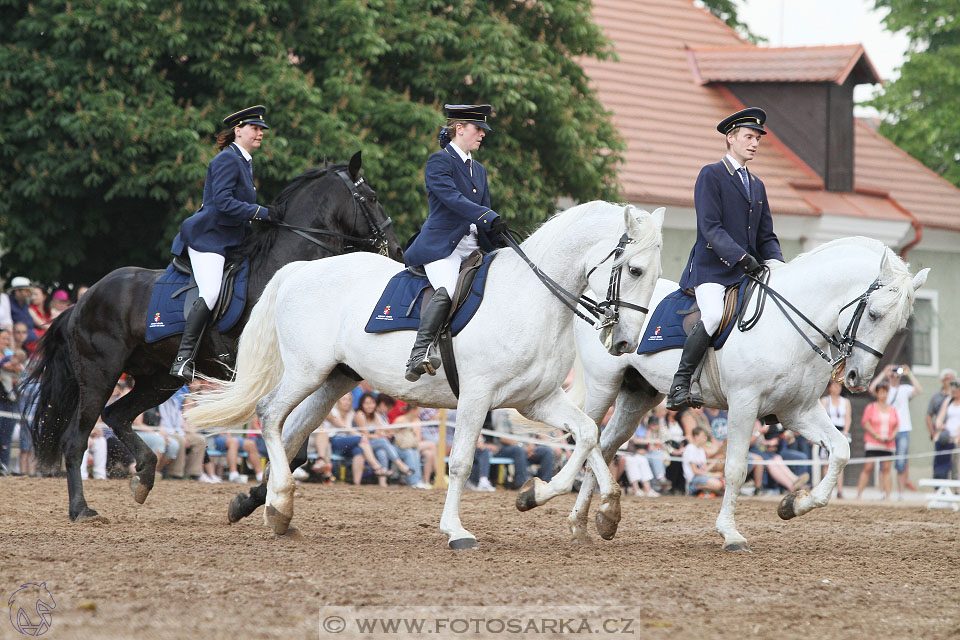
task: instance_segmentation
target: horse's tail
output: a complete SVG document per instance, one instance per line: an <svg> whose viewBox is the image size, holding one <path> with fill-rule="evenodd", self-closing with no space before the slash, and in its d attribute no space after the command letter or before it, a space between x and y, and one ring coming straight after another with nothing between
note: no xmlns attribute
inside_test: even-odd
<svg viewBox="0 0 960 640"><path fill-rule="evenodd" d="M567 390L567 396L574 404L582 409L584 407L586 396L586 390L583 364L578 350L577 350L572 372L572 377L569 388Z"/></svg>
<svg viewBox="0 0 960 640"><path fill-rule="evenodd" d="M275 315L276 301L279 289L286 276L297 267L296 263L283 267L271 278L253 309L239 340L236 373L232 381L222 382L220 388L208 391L200 396L196 404L184 413L190 422L200 427L211 428L221 428L241 425L252 420L255 416L257 402L277 385L283 374L283 365L276 328Z"/></svg>
<svg viewBox="0 0 960 640"><path fill-rule="evenodd" d="M59 315L52 323L40 340L29 365L29 372L21 382L20 390L24 407L34 406L33 415L29 419L36 455L41 465L54 466L59 464L61 452L61 441L64 433L75 418L79 402L80 391L71 359L67 330L67 326L74 310L72 306Z"/></svg>

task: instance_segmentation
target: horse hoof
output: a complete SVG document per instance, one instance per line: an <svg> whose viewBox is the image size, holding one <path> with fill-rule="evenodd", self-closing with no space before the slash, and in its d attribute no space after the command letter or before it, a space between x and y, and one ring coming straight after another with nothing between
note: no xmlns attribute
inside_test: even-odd
<svg viewBox="0 0 960 640"><path fill-rule="evenodd" d="M618 490L616 493L603 499L596 513L596 525L598 532L603 539L608 540L612 539L616 534L621 516L621 511L619 499L620 495Z"/></svg>
<svg viewBox="0 0 960 640"><path fill-rule="evenodd" d="M522 512L530 510L538 506L535 495L536 478L531 478L522 486L517 496L516 503L517 510Z"/></svg>
<svg viewBox="0 0 960 640"><path fill-rule="evenodd" d="M750 552L752 551L749 546L746 542L733 542L735 543L724 544L724 550L734 552Z"/></svg>
<svg viewBox="0 0 960 640"><path fill-rule="evenodd" d="M571 543L578 546L593 546L593 540L588 536L586 522L571 525Z"/></svg>
<svg viewBox="0 0 960 640"><path fill-rule="evenodd" d="M267 523L276 535L281 536L287 532L291 519L292 521L292 515L287 515L282 513L272 506L267 506L265 512Z"/></svg>
<svg viewBox="0 0 960 640"><path fill-rule="evenodd" d="M799 490L790 493L781 501L778 507L777 512L780 518L784 520L788 520L797 516L795 503L797 499L808 493L803 490Z"/></svg>
<svg viewBox="0 0 960 640"><path fill-rule="evenodd" d="M86 508L73 520L76 522L93 522L106 524L110 521L92 509Z"/></svg>
<svg viewBox="0 0 960 640"><path fill-rule="evenodd" d="M130 490L135 501L139 504L143 504L152 489L152 485L148 486L143 482L141 480L138 474L131 475L130 484Z"/></svg>
<svg viewBox="0 0 960 640"><path fill-rule="evenodd" d="M255 505L252 510L247 504L247 495L243 493L239 493L234 498L229 505L228 510L228 522L232 524L250 515L256 507Z"/></svg>
<svg viewBox="0 0 960 640"><path fill-rule="evenodd" d="M475 550L478 548L477 542L475 538L459 538L461 539L450 540L448 544L451 549L456 551Z"/></svg>
<svg viewBox="0 0 960 640"><path fill-rule="evenodd" d="M297 527L290 525L284 534L279 534L275 535L275 538L289 540L299 542L304 540L304 536Z"/></svg>

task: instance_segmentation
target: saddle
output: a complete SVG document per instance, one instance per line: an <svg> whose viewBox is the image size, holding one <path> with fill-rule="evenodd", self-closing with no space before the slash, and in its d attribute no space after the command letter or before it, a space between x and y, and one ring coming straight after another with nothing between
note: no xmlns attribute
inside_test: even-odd
<svg viewBox="0 0 960 640"><path fill-rule="evenodd" d="M459 383L452 345L452 338L462 330L477 311L483 297L488 269L496 254L485 254L478 249L461 262L457 284L452 296L451 310L436 342L430 349L439 348L444 372L455 395L459 394ZM410 267L396 274L387 284L365 327L365 332L374 333L418 329L422 312L433 295L433 290L422 267Z"/></svg>
<svg viewBox="0 0 960 640"><path fill-rule="evenodd" d="M188 259L179 256L174 258L154 284L147 310L145 333L145 342L152 343L183 332L186 320L185 314L189 311L200 294ZM224 361L231 361L233 350L221 334L231 330L239 321L246 305L246 293L249 268L246 262L231 261L225 264L218 301L205 334L212 342L219 357L228 356Z"/></svg>
<svg viewBox="0 0 960 640"><path fill-rule="evenodd" d="M665 297L658 305L651 315L640 342L637 353L648 354L674 348L682 348L687 337L700 318L700 311L692 289L682 290L678 289ZM744 304L744 291L747 280L740 284L731 286L726 289L724 301L724 310L719 327L711 345L714 350L719 350L731 333Z"/></svg>
<svg viewBox="0 0 960 640"><path fill-rule="evenodd" d="M243 267L243 262L229 261L224 266L221 284L217 304L212 313L210 325L214 326L226 313L233 299L234 289L238 275ZM174 256L170 263L176 271L189 277L189 283L173 292L170 297L175 298L186 292L186 296L184 300L185 310L184 317L187 318L195 300L199 297L199 289L193 274L192 265L188 256Z"/></svg>

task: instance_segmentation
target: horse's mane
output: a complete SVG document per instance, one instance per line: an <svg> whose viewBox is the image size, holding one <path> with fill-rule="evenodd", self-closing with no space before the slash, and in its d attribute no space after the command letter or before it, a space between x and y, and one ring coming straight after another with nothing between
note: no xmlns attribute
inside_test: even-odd
<svg viewBox="0 0 960 640"><path fill-rule="evenodd" d="M884 259L884 267L888 274L881 283L883 287L872 294L871 301L882 312L892 312L897 314L899 327L905 326L909 318L915 294L908 265L881 241L871 238L859 236L854 236L831 240L809 251L798 255L791 263L837 248L846 249L852 247L862 247L875 254L878 259L875 268L880 269L880 258Z"/></svg>
<svg viewBox="0 0 960 640"><path fill-rule="evenodd" d="M643 211L628 204L618 204L602 201L593 201L578 205L553 215L537 228L523 243L524 250L534 262L540 261L548 253L556 249L556 239L571 226L587 218L595 218L599 222L614 222L619 228L623 228L623 214L626 207L636 219L636 213ZM624 252L614 264L616 268L639 253L661 243L663 238L658 232L651 214L638 219L644 234L638 238L631 238L634 242L627 245Z"/></svg>
<svg viewBox="0 0 960 640"><path fill-rule="evenodd" d="M285 220L287 213L287 208L292 196L314 180L322 179L332 172L347 169L347 164L336 164L308 169L291 181L268 207L273 218L279 220ZM272 225L258 225L261 227L249 240L230 254L230 260L245 260L256 261L270 253L278 235L279 227Z"/></svg>

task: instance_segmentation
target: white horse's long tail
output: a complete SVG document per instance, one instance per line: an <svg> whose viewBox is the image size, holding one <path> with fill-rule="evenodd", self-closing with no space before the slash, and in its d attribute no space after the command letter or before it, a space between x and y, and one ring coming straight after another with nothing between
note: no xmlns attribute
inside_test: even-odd
<svg viewBox="0 0 960 640"><path fill-rule="evenodd" d="M278 291L285 278L298 267L298 263L293 263L282 268L271 278L253 309L239 341L236 374L233 381L223 382L221 388L208 391L200 396L194 406L185 412L187 419L196 427L211 428L238 427L252 420L256 415L256 403L277 385L283 374L283 365L276 328L275 310Z"/></svg>

